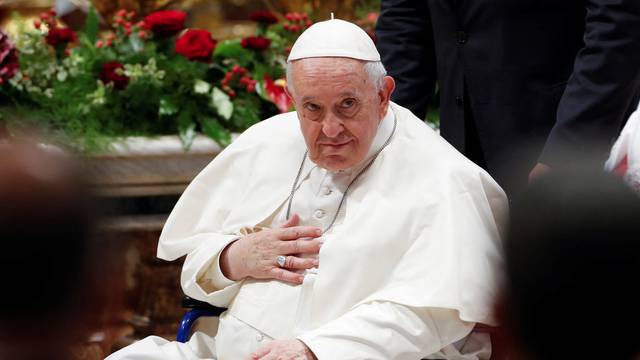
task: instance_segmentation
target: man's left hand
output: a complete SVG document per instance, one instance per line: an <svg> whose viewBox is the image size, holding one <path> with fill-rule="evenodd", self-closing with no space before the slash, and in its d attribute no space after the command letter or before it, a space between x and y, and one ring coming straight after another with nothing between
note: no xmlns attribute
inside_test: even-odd
<svg viewBox="0 0 640 360"><path fill-rule="evenodd" d="M268 343L259 348L249 356L248 360L318 360L313 353L302 341L295 339L292 340L275 340Z"/></svg>

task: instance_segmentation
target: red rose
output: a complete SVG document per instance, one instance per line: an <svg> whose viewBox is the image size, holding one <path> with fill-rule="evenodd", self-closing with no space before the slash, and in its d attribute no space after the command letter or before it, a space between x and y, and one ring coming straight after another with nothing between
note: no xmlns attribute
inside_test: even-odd
<svg viewBox="0 0 640 360"><path fill-rule="evenodd" d="M276 15L271 12L264 10L262 11L255 11L251 13L249 17L252 21L267 25L269 25L274 24L278 22Z"/></svg>
<svg viewBox="0 0 640 360"><path fill-rule="evenodd" d="M58 47L60 45L65 45L72 42L75 42L77 39L76 33L72 30L68 28L53 28L49 30L49 31L46 37L46 42L50 45L54 47Z"/></svg>
<svg viewBox="0 0 640 360"><path fill-rule="evenodd" d="M252 36L241 39L241 43L242 47L254 50L262 51L266 49L270 46L271 40L267 38L259 36Z"/></svg>
<svg viewBox="0 0 640 360"><path fill-rule="evenodd" d="M100 80L105 84L113 83L114 88L118 90L123 90L128 86L129 82L129 78L120 71L124 71L124 66L120 63L115 61L104 63L102 70L100 74Z"/></svg>
<svg viewBox="0 0 640 360"><path fill-rule="evenodd" d="M180 37L176 41L175 52L181 55L192 61L197 61L208 62L211 60L212 54L218 42L212 38L210 32L206 30L191 29L188 30Z"/></svg>
<svg viewBox="0 0 640 360"><path fill-rule="evenodd" d="M169 37L175 35L185 28L185 23L187 15L184 11L178 11L169 10L165 11L161 11L155 12L144 18L145 27L153 32L156 36L163 37Z"/></svg>
<svg viewBox="0 0 640 360"><path fill-rule="evenodd" d="M9 39L7 35L0 31L0 86L6 81L11 79L15 74L19 67L18 57L16 48L13 44Z"/></svg>

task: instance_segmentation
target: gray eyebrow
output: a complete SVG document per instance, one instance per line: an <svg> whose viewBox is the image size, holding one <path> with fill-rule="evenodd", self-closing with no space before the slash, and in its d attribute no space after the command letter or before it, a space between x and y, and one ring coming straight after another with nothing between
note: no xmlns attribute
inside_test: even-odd
<svg viewBox="0 0 640 360"><path fill-rule="evenodd" d="M344 92L339 94L338 97L357 97L357 94L354 92L347 91L349 92ZM302 102L306 102L307 101L312 100L316 97L310 96L305 96L302 98Z"/></svg>

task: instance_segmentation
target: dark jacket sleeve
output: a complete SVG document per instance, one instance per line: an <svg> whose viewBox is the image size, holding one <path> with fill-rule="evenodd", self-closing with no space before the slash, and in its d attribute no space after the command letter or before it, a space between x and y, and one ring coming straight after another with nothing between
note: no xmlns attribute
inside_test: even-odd
<svg viewBox="0 0 640 360"><path fill-rule="evenodd" d="M427 106L434 94L436 79L436 64L433 34L427 0L382 0L381 9L376 28L377 46L381 54L382 60L388 72L396 81L396 89L392 97L393 101L409 109L419 118L424 119L427 111Z"/></svg>
<svg viewBox="0 0 640 360"><path fill-rule="evenodd" d="M612 142L618 134L624 122L630 108L637 106L633 102L637 97L640 81L640 1L636 0L587 0L586 24L584 38L585 45L579 52L575 61L573 73L569 80L558 108L556 123L547 140L539 161L553 167L566 166L568 160L585 154L596 155L599 160L605 160Z"/></svg>

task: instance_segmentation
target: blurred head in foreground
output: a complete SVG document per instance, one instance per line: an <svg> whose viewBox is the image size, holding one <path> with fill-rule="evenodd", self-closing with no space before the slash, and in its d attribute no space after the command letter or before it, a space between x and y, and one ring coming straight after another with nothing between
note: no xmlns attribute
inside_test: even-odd
<svg viewBox="0 0 640 360"><path fill-rule="evenodd" d="M0 143L0 237L3 246L0 255L0 280L3 287L3 294L0 298L0 352L2 358L23 359L44 359L69 358L63 354L68 344L77 340L86 329L96 322L91 319L99 305L90 289L92 273L91 255L92 251L90 206L79 169L71 158L31 145L10 143Z"/></svg>
<svg viewBox="0 0 640 360"><path fill-rule="evenodd" d="M517 348L521 349L525 359L637 359L640 352L637 327L640 322L640 298L636 289L640 272L640 198L619 180L599 172L578 171L569 173L556 173L541 179L528 190L512 210L512 224L509 238L506 244L507 277L504 298L498 310L502 317L507 333L511 333Z"/></svg>

